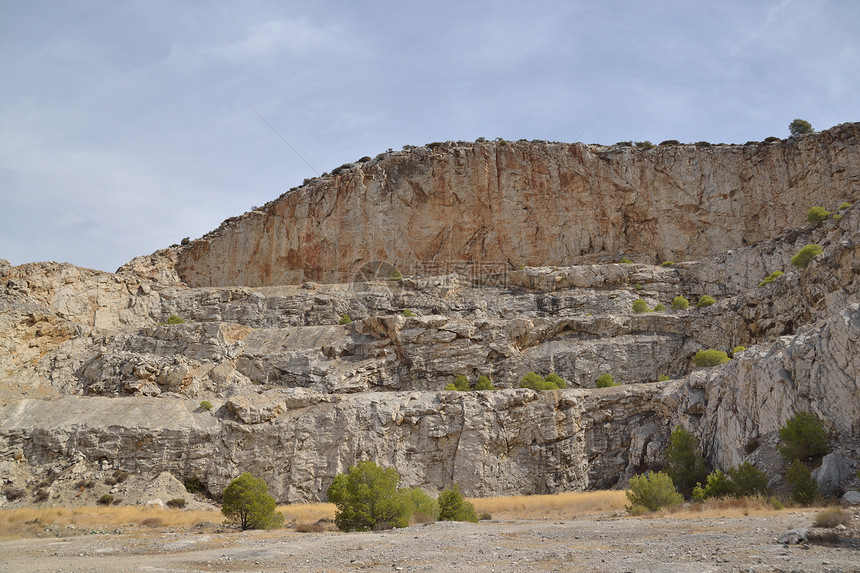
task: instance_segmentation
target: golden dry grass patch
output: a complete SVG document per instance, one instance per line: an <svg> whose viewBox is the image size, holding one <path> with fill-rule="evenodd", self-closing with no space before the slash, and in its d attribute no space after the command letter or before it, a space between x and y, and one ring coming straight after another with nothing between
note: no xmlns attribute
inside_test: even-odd
<svg viewBox="0 0 860 573"><path fill-rule="evenodd" d="M139 506L121 506L115 507L93 506L82 506L78 507L28 507L0 510L0 537L16 537L25 536L28 529L51 527L65 527L71 525L86 528L95 528L116 527L129 525L144 526L190 527L202 522L221 523L224 517L219 511L211 510L196 511L192 510L146 508Z"/></svg>
<svg viewBox="0 0 860 573"><path fill-rule="evenodd" d="M496 519L562 519L602 513L608 513L624 510L627 500L623 490L600 490L585 492L568 492L546 495L527 495L484 498L468 498L478 513L487 513Z"/></svg>
<svg viewBox="0 0 860 573"><path fill-rule="evenodd" d="M332 503L308 503L306 504L293 504L278 506L276 510L284 514L284 522L289 523L293 522L306 524L315 523L322 519L334 519L336 511L336 506Z"/></svg>

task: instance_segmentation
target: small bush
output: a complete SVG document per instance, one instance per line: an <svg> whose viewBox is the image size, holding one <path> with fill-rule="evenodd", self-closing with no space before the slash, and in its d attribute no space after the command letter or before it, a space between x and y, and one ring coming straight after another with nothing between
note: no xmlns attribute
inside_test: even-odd
<svg viewBox="0 0 860 573"><path fill-rule="evenodd" d="M27 494L27 490L23 488L18 488L10 486L4 488L3 493L8 501L14 501L23 497Z"/></svg>
<svg viewBox="0 0 860 573"><path fill-rule="evenodd" d="M155 517L151 517L145 519L141 521L140 525L144 527L150 527L152 528L157 527L161 527L163 524L163 519Z"/></svg>
<svg viewBox="0 0 860 573"><path fill-rule="evenodd" d="M628 512L632 512L638 505L652 512L666 506L679 505L683 503L683 496L677 492L670 476L662 472L654 473L650 472L629 478L629 489L626 493L627 498L631 505L627 507Z"/></svg>
<svg viewBox="0 0 860 573"><path fill-rule="evenodd" d="M268 493L266 484L262 479L258 479L249 473L245 472L231 482L224 491L222 503L222 513L230 520L237 524L242 530L253 529L273 529L281 526L283 522L283 514L276 511L276 500Z"/></svg>
<svg viewBox="0 0 860 573"><path fill-rule="evenodd" d="M401 477L395 468L383 468L371 461L363 461L352 467L346 472L336 476L327 493L328 501L333 503L338 507L334 522L341 531L370 531L385 527L407 527L410 514L410 507L406 497L398 494L397 486Z"/></svg>
<svg viewBox="0 0 860 573"><path fill-rule="evenodd" d="M563 389L567 388L567 384L565 380L556 374L551 372L545 379L546 389Z"/></svg>
<svg viewBox="0 0 860 573"><path fill-rule="evenodd" d="M110 476L109 476L104 479L104 483L109 486L117 485L117 481L114 477ZM82 482L78 482L78 487L82 488L86 486L81 485Z"/></svg>
<svg viewBox="0 0 860 573"><path fill-rule="evenodd" d="M100 505L112 505L114 501L114 496L110 494L104 494L98 499L97 503Z"/></svg>
<svg viewBox="0 0 860 573"><path fill-rule="evenodd" d="M643 290L643 285L637 283L633 285L636 290Z"/></svg>
<svg viewBox="0 0 860 573"><path fill-rule="evenodd" d="M661 266L666 267L673 266L675 263L672 261L663 261L661 264Z"/></svg>
<svg viewBox="0 0 860 573"><path fill-rule="evenodd" d="M694 486L698 483L707 481L708 473L707 466L701 452L698 438L680 426L676 426L670 437L670 443L666 451L667 461L666 472L681 494L685 497L690 497Z"/></svg>
<svg viewBox="0 0 860 573"><path fill-rule="evenodd" d="M651 311L646 302L642 299L636 299L632 304L632 309L634 313L646 313Z"/></svg>
<svg viewBox="0 0 860 573"><path fill-rule="evenodd" d="M662 374L660 375L657 377L658 382L670 381L670 377L668 375Z"/></svg>
<svg viewBox="0 0 860 573"><path fill-rule="evenodd" d="M681 295L677 295L673 300L671 304L672 310L686 310L689 306L689 302L686 298Z"/></svg>
<svg viewBox="0 0 860 573"><path fill-rule="evenodd" d="M659 146L671 146L680 145L680 141L673 139L669 139L663 141L659 143Z"/></svg>
<svg viewBox="0 0 860 573"><path fill-rule="evenodd" d="M728 473L734 485L736 495L742 497L749 497L757 495L767 496L768 492L768 484L769 480L767 475L752 465L748 460L738 466L729 469Z"/></svg>
<svg viewBox="0 0 860 573"><path fill-rule="evenodd" d="M129 472L122 470L116 470L113 472L113 476L117 481L117 483L121 483L125 481L129 476Z"/></svg>
<svg viewBox="0 0 860 573"><path fill-rule="evenodd" d="M812 477L809 469L799 459L795 459L790 466L786 475L786 480L791 488L791 499L796 502L803 505L811 505L818 495L818 484Z"/></svg>
<svg viewBox="0 0 860 573"><path fill-rule="evenodd" d="M661 303L658 303L653 309L653 311L657 312L661 311L665 311L666 309L665 305Z"/></svg>
<svg viewBox="0 0 860 573"><path fill-rule="evenodd" d="M185 320L175 314L171 314L168 318L164 324L172 325L179 324L184 324Z"/></svg>
<svg viewBox="0 0 860 573"><path fill-rule="evenodd" d="M405 309L402 314L403 314L404 317L414 317L416 316L414 312L413 312L409 309Z"/></svg>
<svg viewBox="0 0 860 573"><path fill-rule="evenodd" d="M596 388L604 388L613 387L618 385L610 374L604 373L597 377L596 383Z"/></svg>
<svg viewBox="0 0 860 573"><path fill-rule="evenodd" d="M713 349L699 350L694 357L693 360L696 367L711 367L723 364L729 362L730 359L725 351L720 351Z"/></svg>
<svg viewBox="0 0 860 573"><path fill-rule="evenodd" d="M775 279L784 274L783 270L775 270L767 277L761 282L760 282L758 286L763 286L772 283Z"/></svg>
<svg viewBox="0 0 860 573"><path fill-rule="evenodd" d="M823 250L821 246L817 244L806 244L791 260L791 264L796 267L800 268L804 268L817 256L823 253Z"/></svg>
<svg viewBox="0 0 860 573"><path fill-rule="evenodd" d="M702 490L704 498L717 498L734 496L736 489L734 484L726 474L718 469L712 472L707 476L706 485Z"/></svg>
<svg viewBox="0 0 860 573"><path fill-rule="evenodd" d="M178 509L183 509L186 505L186 500L183 498L174 498L166 502L167 507Z"/></svg>
<svg viewBox="0 0 860 573"><path fill-rule="evenodd" d="M732 351L732 355L733 357L748 349L744 346L740 345L735 347L734 347Z"/></svg>
<svg viewBox="0 0 860 573"><path fill-rule="evenodd" d="M351 317L347 314L342 314L339 321L339 325L347 325L352 323L352 321Z"/></svg>
<svg viewBox="0 0 860 573"><path fill-rule="evenodd" d="M465 391L470 391L470 383L466 376L461 374L461 375L456 376L454 383L448 384L444 390Z"/></svg>
<svg viewBox="0 0 860 573"><path fill-rule="evenodd" d="M475 390L481 391L492 390L496 390L496 388L489 377L481 375L478 379L475 385Z"/></svg>
<svg viewBox="0 0 860 573"><path fill-rule="evenodd" d="M814 206L810 208L807 214L807 221L812 224L817 226L818 225L829 217L831 213L822 207L818 206Z"/></svg>
<svg viewBox="0 0 860 573"><path fill-rule="evenodd" d="M851 520L851 516L840 508L836 507L832 507L824 510L818 513L815 518L814 527L831 528L839 525L843 525L847 526Z"/></svg>
<svg viewBox="0 0 860 573"><path fill-rule="evenodd" d="M634 262L633 261L625 256L622 256L619 261L619 263L624 264L631 264Z"/></svg>
<svg viewBox="0 0 860 573"><path fill-rule="evenodd" d="M843 214L839 213L833 215L833 220L837 222L842 220L843 216Z"/></svg>
<svg viewBox="0 0 860 573"><path fill-rule="evenodd" d="M395 269L390 272L388 276L388 280L395 281L400 281L404 278L400 270L395 268Z"/></svg>
<svg viewBox="0 0 860 573"><path fill-rule="evenodd" d="M196 493L205 492L207 488L205 484L201 481L199 477L195 475L184 480L184 485L187 492L192 494Z"/></svg>
<svg viewBox="0 0 860 573"><path fill-rule="evenodd" d="M827 454L828 450L829 435L823 426L822 420L814 413L806 411L799 411L794 416L787 420L785 424L779 431L779 437L783 443L777 446L778 451L786 462L797 458L803 460Z"/></svg>
<svg viewBox="0 0 860 573"><path fill-rule="evenodd" d="M34 494L34 500L37 502L43 502L48 500L50 496L49 490L45 489L38 489Z"/></svg>
<svg viewBox="0 0 860 573"><path fill-rule="evenodd" d="M812 125L808 121L801 119L794 119L789 125L789 130L791 135L794 136L811 133L814 131Z"/></svg>
<svg viewBox="0 0 860 573"><path fill-rule="evenodd" d="M848 209L850 206L851 208L852 203L846 201L841 204L840 205L838 208L839 211L842 211Z"/></svg>
<svg viewBox="0 0 860 573"><path fill-rule="evenodd" d="M714 298L708 295L702 295L699 299L696 305L697 308L702 308L713 305L716 302Z"/></svg>
<svg viewBox="0 0 860 573"><path fill-rule="evenodd" d="M652 149L654 146L651 142L646 140L647 141L635 142L635 146L640 149L645 150Z"/></svg>
<svg viewBox="0 0 860 573"><path fill-rule="evenodd" d="M204 411L210 411L213 409L213 405L210 401L204 400L199 403L199 408Z"/></svg>
<svg viewBox="0 0 860 573"><path fill-rule="evenodd" d="M452 487L444 490L438 495L439 521L456 521L479 522L474 506L466 500L460 492L458 485Z"/></svg>

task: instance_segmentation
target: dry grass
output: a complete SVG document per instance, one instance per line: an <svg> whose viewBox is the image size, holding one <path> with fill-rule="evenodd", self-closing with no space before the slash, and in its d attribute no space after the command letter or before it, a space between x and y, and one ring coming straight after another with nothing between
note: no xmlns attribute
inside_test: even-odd
<svg viewBox="0 0 860 573"><path fill-rule="evenodd" d="M96 506L83 506L74 508L56 507L46 508L26 507L14 509L0 510L0 537L4 538L25 536L28 529L42 529L46 527L65 527L71 524L81 528L103 528L125 526L132 524L139 526L145 523L149 525L159 520L163 526L174 527L187 527L203 522L221 523L223 519L222 513L215 511L191 511L174 509L144 508L140 506L120 506L116 507Z"/></svg>
<svg viewBox="0 0 860 573"><path fill-rule="evenodd" d="M585 492L570 492L548 495L514 496L486 498L469 498L478 513L488 513L495 519L563 519L592 514L612 512L623 510L627 501L624 491L616 490L604 490Z"/></svg>
<svg viewBox="0 0 860 573"><path fill-rule="evenodd" d="M294 504L278 506L277 511L283 513L285 518L285 523L315 523L321 519L326 519L333 520L335 516L336 506L331 503L310 503L306 504Z"/></svg>
<svg viewBox="0 0 860 573"><path fill-rule="evenodd" d="M694 503L664 508L651 516L658 515L670 515L674 518L685 519L704 518L713 519L724 517L756 516L761 517L775 515L782 511L775 508L766 498L746 497L743 498L711 498L702 503Z"/></svg>

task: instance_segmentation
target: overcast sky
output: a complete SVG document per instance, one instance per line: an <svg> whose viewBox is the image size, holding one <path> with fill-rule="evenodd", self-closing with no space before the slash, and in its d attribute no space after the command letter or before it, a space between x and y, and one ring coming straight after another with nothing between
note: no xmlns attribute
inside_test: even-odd
<svg viewBox="0 0 860 573"><path fill-rule="evenodd" d="M366 155L435 141L501 137L609 144L626 140L742 143L771 136L787 137L790 120L803 117L818 130L860 119L860 2L854 0L560 1L238 1L0 0L0 256L16 264L50 259L111 271L131 259L214 229L223 220L263 204L310 177ZM266 121L305 159L284 143Z"/></svg>

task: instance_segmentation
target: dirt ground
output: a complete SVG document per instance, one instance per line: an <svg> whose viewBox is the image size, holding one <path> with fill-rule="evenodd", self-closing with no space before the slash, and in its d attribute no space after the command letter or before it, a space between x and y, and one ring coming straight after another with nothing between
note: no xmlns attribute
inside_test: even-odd
<svg viewBox="0 0 860 573"><path fill-rule="evenodd" d="M811 526L816 512L799 510L771 516L680 518L671 517L631 518L609 515L561 521L549 520L485 521L477 524L441 522L376 533L298 533L290 530L241 532L210 524L179 528L124 527L111 530L47 530L44 537L0 541L0 572L226 571L278 572L287 571L337 572L358 571L390 571L489 572L554 571L661 572L755 571L759 572L860 571L860 551L854 530L837 546L813 544L782 545L776 539L787 530Z"/></svg>

